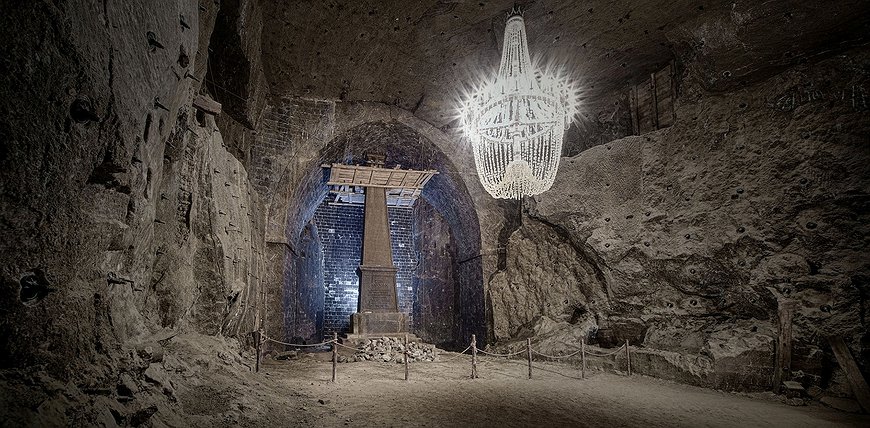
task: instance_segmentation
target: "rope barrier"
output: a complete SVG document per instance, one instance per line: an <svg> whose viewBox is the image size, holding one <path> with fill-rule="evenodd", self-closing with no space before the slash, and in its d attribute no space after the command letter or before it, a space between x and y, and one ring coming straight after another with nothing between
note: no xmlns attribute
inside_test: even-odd
<svg viewBox="0 0 870 428"><path fill-rule="evenodd" d="M583 350L578 350L572 353L567 355L557 356L553 356L542 353L532 349L532 352L537 355L547 358L554 359L563 359L571 357L580 353Z"/></svg>
<svg viewBox="0 0 870 428"><path fill-rule="evenodd" d="M600 357L604 357L611 356L621 351L625 348L625 345L623 345L618 348L617 347L614 351L607 353L603 353L599 354L594 352L587 349L586 354L593 356Z"/></svg>
<svg viewBox="0 0 870 428"><path fill-rule="evenodd" d="M579 379L585 378L586 363L585 357L609 357L617 354L625 350L627 371L629 376L631 375L631 363L629 353L628 342L609 352L598 352L588 349L581 340L582 347L569 354L563 355L550 355L531 348L531 341L527 339L527 344L525 348L515 352L505 353L488 352L477 348L475 339L472 335L472 343L467 347L449 358L437 361L431 361L432 364L448 363L465 356L472 356L472 379L477 377L476 372L476 351L484 355L497 358L508 358L507 362L514 364L522 364L509 358L525 353L528 355L529 380L532 378L532 368L570 378ZM569 358L582 353L583 358L581 378L564 374L557 371L532 364L532 354L549 359L558 360ZM259 371L259 343L263 340L287 346L307 348L320 347L332 344L333 360L333 383L335 380L337 357L337 347L342 347L357 352L361 352L365 349L348 346L340 343L335 335L333 339L314 344L297 344L284 342L262 335L257 341L257 371ZM407 362L408 354L407 347L405 352L406 366L406 381L407 379ZM490 362L479 361L488 367ZM471 354L466 354L469 350L473 350ZM255 338L258 332L254 332Z"/></svg>
<svg viewBox="0 0 870 428"><path fill-rule="evenodd" d="M521 350L514 353L503 354L493 353L488 352L481 349L478 349L478 353L479 352L486 355L496 357L510 357L518 355L523 353L527 351L525 350Z"/></svg>
<svg viewBox="0 0 870 428"><path fill-rule="evenodd" d="M470 344L469 346L462 351L461 351L456 355L448 359L440 361L434 361L431 363L445 363L450 362L463 356L468 356L464 353L471 349L471 348Z"/></svg>
<svg viewBox="0 0 870 428"><path fill-rule="evenodd" d="M319 343L315 344L300 344L288 343L277 340L264 335L264 339L271 342L276 343L287 346L302 347L317 347L333 343L332 340ZM340 343L339 346L343 346Z"/></svg>
<svg viewBox="0 0 870 428"><path fill-rule="evenodd" d="M582 377L578 377L569 375L550 369L544 367L538 364L533 364L533 367L538 370L558 375L564 377L573 379L582 380ZM510 364L523 365L525 364L519 361L514 360L512 361L505 361Z"/></svg>

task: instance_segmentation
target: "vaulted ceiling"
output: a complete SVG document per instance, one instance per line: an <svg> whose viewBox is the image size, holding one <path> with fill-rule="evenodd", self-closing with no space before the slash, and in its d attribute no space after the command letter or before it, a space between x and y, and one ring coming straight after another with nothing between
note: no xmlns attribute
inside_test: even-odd
<svg viewBox="0 0 870 428"><path fill-rule="evenodd" d="M769 74L797 61L838 48L867 42L870 31L870 3L864 0L804 1L777 1L737 0L733 1L663 0L616 1L608 0L523 1L531 53L536 56L563 63L582 87L587 108L603 100L603 95L628 87L674 59L692 64L703 84L713 90L724 89ZM330 99L379 101L398 105L439 127L455 120L454 107L465 82L497 68L506 14L515 3L508 0L454 1L435 0L341 1L316 0L295 2L264 2L263 56L265 73L274 94Z"/></svg>

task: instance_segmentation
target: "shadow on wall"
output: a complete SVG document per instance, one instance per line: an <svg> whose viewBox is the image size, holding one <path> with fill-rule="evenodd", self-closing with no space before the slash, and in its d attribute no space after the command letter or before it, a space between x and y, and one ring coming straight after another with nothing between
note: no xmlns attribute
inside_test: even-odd
<svg viewBox="0 0 870 428"><path fill-rule="evenodd" d="M315 222L309 221L302 230L295 260L295 280L291 284L296 288L286 290L283 297L284 315L284 328L291 343L315 343L321 341L322 337L324 321L324 289L322 285L324 280L323 259L323 248Z"/></svg>

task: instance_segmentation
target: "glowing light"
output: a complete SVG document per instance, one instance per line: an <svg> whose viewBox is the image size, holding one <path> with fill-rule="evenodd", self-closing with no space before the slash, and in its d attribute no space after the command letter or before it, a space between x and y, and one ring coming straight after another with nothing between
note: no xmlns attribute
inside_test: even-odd
<svg viewBox="0 0 870 428"><path fill-rule="evenodd" d="M568 80L553 71L535 69L530 59L523 17L515 13L506 22L503 51L498 75L487 81L464 100L460 111L463 131L472 145L479 178L484 188L495 198L516 199L541 193L549 189L554 182L560 159L564 134L577 110L577 95Z"/></svg>

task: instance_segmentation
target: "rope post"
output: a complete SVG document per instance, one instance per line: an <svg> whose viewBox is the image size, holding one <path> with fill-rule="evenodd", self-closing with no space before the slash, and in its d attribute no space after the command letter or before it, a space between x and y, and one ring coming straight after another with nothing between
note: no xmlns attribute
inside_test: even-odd
<svg viewBox="0 0 870 428"><path fill-rule="evenodd" d="M581 338L581 364L582 362L581 369L581 379L585 379L586 368L585 349L585 338Z"/></svg>
<svg viewBox="0 0 870 428"><path fill-rule="evenodd" d="M404 380L407 381L409 380L409 354L408 345L409 345L407 332L404 336L404 365L405 371L404 376Z"/></svg>
<svg viewBox="0 0 870 428"><path fill-rule="evenodd" d="M255 341L255 372L259 372L260 365L261 345L261 331L253 331L252 333Z"/></svg>
<svg viewBox="0 0 870 428"><path fill-rule="evenodd" d="M631 376L631 363L629 347L629 341L630 340L626 339L625 348L626 346L626 350L627 370L628 376Z"/></svg>
<svg viewBox="0 0 870 428"><path fill-rule="evenodd" d="M477 365L477 354L476 335L472 334L471 349L472 347L472 365L471 378L474 379L478 378Z"/></svg>
<svg viewBox="0 0 870 428"><path fill-rule="evenodd" d="M331 380L333 383L336 382L337 362L337 353L338 343L337 332L333 332L332 361L332 376Z"/></svg>
<svg viewBox="0 0 870 428"><path fill-rule="evenodd" d="M528 370L528 378L532 380L532 356L531 339L527 337L527 348Z"/></svg>

